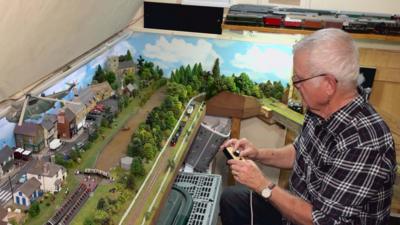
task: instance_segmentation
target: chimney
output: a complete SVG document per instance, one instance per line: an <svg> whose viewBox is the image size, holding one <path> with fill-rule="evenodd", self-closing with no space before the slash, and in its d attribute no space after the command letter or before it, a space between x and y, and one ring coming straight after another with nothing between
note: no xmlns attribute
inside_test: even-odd
<svg viewBox="0 0 400 225"><path fill-rule="evenodd" d="M49 164L51 163L47 162L43 164L43 173L44 175L48 175L49 173L49 167L50 165Z"/></svg>

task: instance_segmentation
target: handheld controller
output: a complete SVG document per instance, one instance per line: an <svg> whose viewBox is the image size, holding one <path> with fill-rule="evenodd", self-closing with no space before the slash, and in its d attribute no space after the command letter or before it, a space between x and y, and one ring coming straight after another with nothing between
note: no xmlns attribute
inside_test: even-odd
<svg viewBox="0 0 400 225"><path fill-rule="evenodd" d="M238 155L240 155L240 151L238 150L234 150L234 148L232 147L227 147L223 149L223 152L225 156L226 156L228 160L231 159L235 159L239 160L243 159Z"/></svg>

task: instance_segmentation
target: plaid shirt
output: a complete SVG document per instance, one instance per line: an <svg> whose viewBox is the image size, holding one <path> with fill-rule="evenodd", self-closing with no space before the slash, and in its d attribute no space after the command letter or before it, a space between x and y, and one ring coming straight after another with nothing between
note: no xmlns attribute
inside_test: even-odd
<svg viewBox="0 0 400 225"><path fill-rule="evenodd" d="M306 114L305 121L300 134L293 143L296 151L296 158L289 184L290 192L312 204L312 219L314 224L322 225L335 224L369 225L380 224L387 224L390 213L390 209L396 166L394 144L389 128L372 107L360 95L351 102L332 115L328 120L324 120L318 116L310 112ZM284 224L292 224L284 219Z"/></svg>

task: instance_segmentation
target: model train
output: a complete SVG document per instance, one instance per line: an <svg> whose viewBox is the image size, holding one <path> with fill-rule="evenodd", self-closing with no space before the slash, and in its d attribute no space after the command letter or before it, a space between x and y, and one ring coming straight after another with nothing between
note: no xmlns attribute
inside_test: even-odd
<svg viewBox="0 0 400 225"><path fill-rule="evenodd" d="M342 29L349 32L360 33L372 33L381 34L400 35L400 17L397 15L371 13L351 12L343 11L321 10L293 8L286 8L271 6L267 6L243 4L238 4L231 7L225 20L225 24L253 26L278 27L282 27L300 29L308 29L315 30L325 28L335 28Z"/></svg>

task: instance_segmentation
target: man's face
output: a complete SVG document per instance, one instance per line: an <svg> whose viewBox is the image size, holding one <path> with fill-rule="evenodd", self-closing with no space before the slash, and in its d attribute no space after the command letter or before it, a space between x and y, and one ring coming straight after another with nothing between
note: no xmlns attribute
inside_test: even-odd
<svg viewBox="0 0 400 225"><path fill-rule="evenodd" d="M313 112L319 112L323 106L326 105L326 97L321 89L321 82L324 78L325 74L313 74L310 70L311 67L309 57L309 53L304 50L302 51L298 51L294 56L293 62L294 68L294 75L293 80L295 88L297 88L300 93L302 97L303 102L306 107Z"/></svg>

